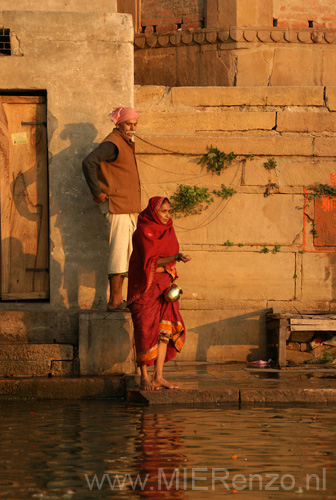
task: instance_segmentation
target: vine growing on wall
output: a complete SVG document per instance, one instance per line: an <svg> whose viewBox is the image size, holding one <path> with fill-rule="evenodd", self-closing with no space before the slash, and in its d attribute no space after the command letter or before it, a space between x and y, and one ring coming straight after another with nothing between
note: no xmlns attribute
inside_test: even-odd
<svg viewBox="0 0 336 500"><path fill-rule="evenodd" d="M208 188L195 186L192 186L180 184L176 192L170 197L171 207L171 213L178 218L184 216L199 214L208 208L210 204L214 202L214 195L226 199L230 198L236 191L232 188L227 188L223 183L221 186L221 190L214 190L209 192Z"/></svg>
<svg viewBox="0 0 336 500"><path fill-rule="evenodd" d="M207 209L214 200L214 195L223 199L228 199L236 193L235 189L227 187L221 183L221 189L217 190L215 189L210 192L208 188L188 185L180 184L174 194L170 197L171 207L171 212L175 217L179 217L198 214ZM210 172L220 175L238 156L233 152L226 153L211 145L208 152L201 157L197 164L205 165ZM251 154L249 155L244 155L244 158L251 158L255 156Z"/></svg>

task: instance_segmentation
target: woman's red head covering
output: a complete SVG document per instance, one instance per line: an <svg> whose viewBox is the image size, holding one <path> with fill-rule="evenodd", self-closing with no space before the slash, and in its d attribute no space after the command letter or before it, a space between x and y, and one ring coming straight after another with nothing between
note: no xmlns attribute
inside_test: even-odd
<svg viewBox="0 0 336 500"><path fill-rule="evenodd" d="M133 251L130 259L128 275L128 303L136 299L150 288L156 271L158 258L172 256L178 254L179 250L179 246L173 226L173 222L170 218L166 224L162 223L158 217L157 212L165 201L169 202L168 198L162 197L154 197L149 200L148 206L140 214L138 220L137 228L133 236ZM168 265L173 269L175 266L175 261Z"/></svg>

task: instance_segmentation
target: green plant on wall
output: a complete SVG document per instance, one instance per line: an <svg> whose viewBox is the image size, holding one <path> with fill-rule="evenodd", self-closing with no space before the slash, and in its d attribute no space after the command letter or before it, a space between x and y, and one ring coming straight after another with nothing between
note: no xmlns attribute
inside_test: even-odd
<svg viewBox="0 0 336 500"><path fill-rule="evenodd" d="M275 183L273 183L269 182L266 186L265 192L264 193L264 197L269 197L267 196L271 195L274 189L278 189L280 187Z"/></svg>
<svg viewBox="0 0 336 500"><path fill-rule="evenodd" d="M192 186L184 185L180 184L176 192L172 195L170 199L171 203L171 213L177 217L192 215L201 213L203 209L207 209L208 207L214 200L212 193L209 193L208 188L204 188L196 186Z"/></svg>
<svg viewBox="0 0 336 500"><path fill-rule="evenodd" d="M235 244L229 240L227 240L224 244L224 246L229 247L233 246Z"/></svg>
<svg viewBox="0 0 336 500"><path fill-rule="evenodd" d="M265 246L260 250L260 253L269 253L269 249Z"/></svg>
<svg viewBox="0 0 336 500"><path fill-rule="evenodd" d="M221 186L221 190L214 190L210 193L207 188L203 188L196 186L189 186L180 184L178 190L170 197L171 207L171 213L178 218L184 216L192 215L201 213L203 209L207 209L208 207L214 200L213 194L224 199L231 197L236 191L232 188L227 188L223 183Z"/></svg>
<svg viewBox="0 0 336 500"><path fill-rule="evenodd" d="M211 145L208 153L204 154L199 161L198 164L204 165L205 164L209 170L220 175L220 173L230 165L230 164L237 156L232 152L228 154L219 150L219 149Z"/></svg>
<svg viewBox="0 0 336 500"><path fill-rule="evenodd" d="M274 157L269 159L268 160L268 161L263 163L264 168L268 170L272 170L276 168L277 164L276 159L275 161Z"/></svg>
<svg viewBox="0 0 336 500"><path fill-rule="evenodd" d="M307 197L309 201L310 201L317 198L325 197L336 198L336 188L332 186L324 184L320 184L315 186L311 186L307 188L308 192L308 196Z"/></svg>
<svg viewBox="0 0 336 500"><path fill-rule="evenodd" d="M317 234L317 232L315 222L316 221L312 220L312 227L311 231L310 231L313 236L316 236Z"/></svg>
<svg viewBox="0 0 336 500"><path fill-rule="evenodd" d="M221 190L213 190L213 193L217 196L222 198L227 199L237 192L236 191L236 190L232 188L225 188L227 187L223 184L221 184Z"/></svg>

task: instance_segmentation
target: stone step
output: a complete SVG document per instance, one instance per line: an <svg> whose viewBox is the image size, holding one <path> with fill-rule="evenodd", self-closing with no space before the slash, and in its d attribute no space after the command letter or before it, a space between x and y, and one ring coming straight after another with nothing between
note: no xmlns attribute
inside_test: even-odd
<svg viewBox="0 0 336 500"><path fill-rule="evenodd" d="M74 358L74 348L72 345L58 344L46 344L2 343L0 346L0 376L13 377L51 376L70 376L78 374L78 360Z"/></svg>
<svg viewBox="0 0 336 500"><path fill-rule="evenodd" d="M57 344L29 344L17 343L11 344L7 344L2 344L0 351L0 361L36 361L69 360L73 359L73 345Z"/></svg>
<svg viewBox="0 0 336 500"><path fill-rule="evenodd" d="M37 378L5 379L0 380L0 400L33 399L47 400L56 399L110 399L121 398L125 396L125 382L123 377L117 375L109 377L89 377L75 378L71 377L65 378L49 378L41 377Z"/></svg>
<svg viewBox="0 0 336 500"><path fill-rule="evenodd" d="M42 344L65 343L75 345L78 343L78 312L47 310L0 310L0 344L12 342Z"/></svg>
<svg viewBox="0 0 336 500"><path fill-rule="evenodd" d="M115 312L111 313L103 312L88 312L79 314L79 348L80 370L80 375L105 375L129 373L134 373L135 369L135 350L133 336L133 327L130 312Z"/></svg>

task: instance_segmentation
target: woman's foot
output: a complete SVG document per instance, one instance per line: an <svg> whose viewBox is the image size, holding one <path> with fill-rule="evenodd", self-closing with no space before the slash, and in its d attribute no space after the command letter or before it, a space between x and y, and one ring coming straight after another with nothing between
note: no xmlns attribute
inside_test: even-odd
<svg viewBox="0 0 336 500"><path fill-rule="evenodd" d="M178 389L179 387L178 385L170 383L162 377L160 378L154 378L152 384L158 389L162 387L164 388L171 389Z"/></svg>
<svg viewBox="0 0 336 500"><path fill-rule="evenodd" d="M143 390L158 390L159 388L152 382L151 382L149 378L141 378L140 389Z"/></svg>
<svg viewBox="0 0 336 500"><path fill-rule="evenodd" d="M117 311L128 311L126 301L123 301L118 304L114 304L110 302L107 305L107 310L108 312Z"/></svg>

